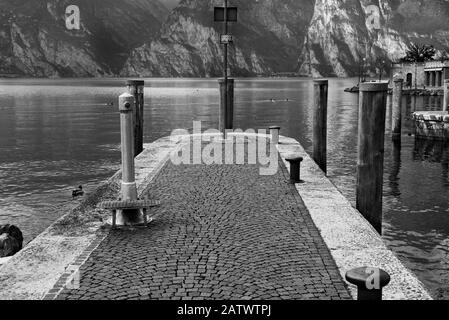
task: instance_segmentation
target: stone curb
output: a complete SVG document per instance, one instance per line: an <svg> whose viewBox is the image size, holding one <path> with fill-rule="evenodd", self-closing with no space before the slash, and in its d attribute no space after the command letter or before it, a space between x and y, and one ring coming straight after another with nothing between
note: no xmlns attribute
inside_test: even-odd
<svg viewBox="0 0 449 320"><path fill-rule="evenodd" d="M105 182L90 196L83 200L81 204L60 218L6 263L0 266L0 300L30 300L53 299L64 285L71 281L73 275L101 242L110 233L106 223L98 221L98 210L96 206L99 202L103 201L105 196L111 196L118 197L121 173L120 171ZM144 152L136 158L135 164L136 170L136 181L139 194L145 189L169 158L170 152L178 148L178 142L172 141L168 136L145 146ZM81 221L78 225L67 228L67 222L76 221L80 215L87 221ZM103 217L107 218L110 214L103 210Z"/></svg>
<svg viewBox="0 0 449 320"><path fill-rule="evenodd" d="M285 159L290 153L297 153L304 158L301 171L301 177L305 182L295 186L330 251L344 280L347 271L356 267L365 266L380 267L389 272L392 278L391 284L384 289L384 300L409 299L407 300L431 299L430 295L414 274L407 269L384 243L382 239L362 216L338 190L319 168L296 140L280 136L280 144L276 146L288 171L289 166ZM73 275L108 234L108 230L101 230L102 223L85 223L78 228L82 233L74 235L69 232L59 230L60 223L72 215L72 211L57 221L8 262L0 268L0 299L54 299L63 287L72 280ZM188 136L181 136L177 142L168 137L162 138L147 146L145 150L136 160L136 179L139 195L144 190L168 160L171 152L181 148ZM89 208L83 212L88 215L101 199L100 192L92 199L86 199L87 204L80 205ZM98 189L119 184L120 171ZM356 288L348 284L353 297L356 298Z"/></svg>
<svg viewBox="0 0 449 320"><path fill-rule="evenodd" d="M344 280L346 272L354 268L367 266L381 268L387 271L392 278L391 282L383 291L383 300L431 300L432 298L424 286L410 270L404 266L392 251L387 248L381 237L360 213L351 204L325 175L303 148L296 140L281 136L278 149L286 167L290 170L289 165L285 159L290 154L294 153L302 156L304 160L301 166L301 178L305 183L296 184L296 188L304 202L314 222L331 253L339 269L341 275ZM357 295L357 288L347 283L354 300Z"/></svg>

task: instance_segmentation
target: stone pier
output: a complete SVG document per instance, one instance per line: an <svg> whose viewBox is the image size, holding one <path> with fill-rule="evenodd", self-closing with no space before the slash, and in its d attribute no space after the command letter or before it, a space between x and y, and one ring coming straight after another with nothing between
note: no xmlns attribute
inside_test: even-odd
<svg viewBox="0 0 449 320"><path fill-rule="evenodd" d="M249 149L245 147L244 163L225 162L212 164L196 163L189 157L181 164L174 163L170 156L192 148L190 135L176 141L165 137L145 147L145 151L136 159L136 179L139 196L161 201L161 205L149 211L153 222L146 228L110 230L110 213L95 208L99 201L116 197L119 193L117 176L105 184L99 192L80 208L62 218L0 269L0 299L59 299L64 300L93 299L161 299L165 300L262 299L330 299L343 300L355 298L356 289L344 281L344 274L350 269L366 266L378 267L390 272L392 283L384 289L384 299L432 299L420 282L385 245L375 231L335 187L308 155L297 141L281 136L279 145L270 144L275 170L268 170L258 163L250 163ZM302 183L292 185L289 178L289 167L285 159L293 153L304 158L301 174ZM247 136L245 142L236 143L232 149L247 145L255 136ZM77 220L75 227L64 228ZM222 154L226 154L227 147L223 145Z"/></svg>

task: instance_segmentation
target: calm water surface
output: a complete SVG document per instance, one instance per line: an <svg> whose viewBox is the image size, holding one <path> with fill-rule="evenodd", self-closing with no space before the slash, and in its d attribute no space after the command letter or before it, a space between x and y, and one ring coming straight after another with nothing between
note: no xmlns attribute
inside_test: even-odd
<svg viewBox="0 0 449 320"><path fill-rule="evenodd" d="M122 79L100 80L34 80L0 80L0 224L11 223L18 225L25 234L26 242L30 241L76 203L71 200L71 190L81 184L90 193L100 181L108 178L120 168L120 130L116 99L125 90ZM403 106L404 124L402 146L394 146L387 129L384 186L384 239L407 266L411 268L428 287L436 297L449 297L449 143L418 141L407 135L413 129L408 115L416 109L440 110L442 101L437 97L414 99L406 96ZM237 128L266 128L271 125L282 125L282 134L297 138L310 152L311 148L312 102L312 82L307 79L246 79L237 81L236 88L235 124ZM145 115L145 143L170 134L173 129L184 128L192 129L192 120L201 120L204 128L218 127L218 93L216 80L199 80L147 79ZM354 203L355 199L355 184L358 118L357 95L343 92L344 88L354 85L356 79L333 79L330 83L328 167L330 177L341 191ZM387 111L387 128L391 128L391 104ZM107 106L113 101L116 106Z"/></svg>

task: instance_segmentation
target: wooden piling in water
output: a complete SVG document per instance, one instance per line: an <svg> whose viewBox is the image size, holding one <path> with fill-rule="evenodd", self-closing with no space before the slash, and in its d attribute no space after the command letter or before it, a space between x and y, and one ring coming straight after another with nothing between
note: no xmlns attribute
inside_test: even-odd
<svg viewBox="0 0 449 320"><path fill-rule="evenodd" d="M445 79L447 80L444 80L444 92L443 107L443 111L449 111L449 79Z"/></svg>
<svg viewBox="0 0 449 320"><path fill-rule="evenodd" d="M402 120L402 96L403 84L404 80L397 77L394 81L393 90L392 113L392 140L401 140Z"/></svg>
<svg viewBox="0 0 449 320"><path fill-rule="evenodd" d="M388 89L388 82L369 82L360 84L359 111L358 155L357 169L356 204L357 208L381 235L382 229L382 201L383 179L384 149L385 124L386 112L386 104Z"/></svg>
<svg viewBox="0 0 449 320"><path fill-rule="evenodd" d="M219 125L219 130L224 133L226 129L230 130L234 128L233 125L234 101L234 79L227 79L227 89L226 87L226 83L225 79L219 79L220 88L220 92Z"/></svg>
<svg viewBox="0 0 449 320"><path fill-rule="evenodd" d="M325 174L327 173L327 117L328 95L328 80L314 80L314 99L313 122L313 158L314 160Z"/></svg>
<svg viewBox="0 0 449 320"><path fill-rule="evenodd" d="M135 97L135 110L133 122L134 132L134 155L135 157L140 154L143 150L143 143L144 121L144 88L145 82L142 80L129 80L126 84L128 89L128 93Z"/></svg>

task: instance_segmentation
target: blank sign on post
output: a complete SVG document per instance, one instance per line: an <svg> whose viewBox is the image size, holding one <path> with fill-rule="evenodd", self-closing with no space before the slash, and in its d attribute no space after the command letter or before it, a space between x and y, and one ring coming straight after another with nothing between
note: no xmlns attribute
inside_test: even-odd
<svg viewBox="0 0 449 320"><path fill-rule="evenodd" d="M214 10L214 21L217 22L224 22L225 20L225 8L223 7L215 7ZM227 10L227 21L230 22L236 22L237 20L237 7L228 7Z"/></svg>

